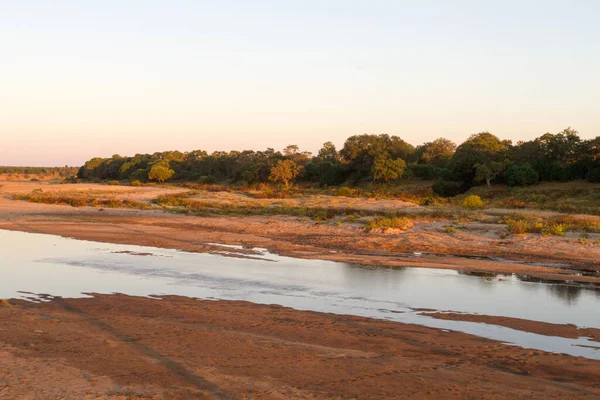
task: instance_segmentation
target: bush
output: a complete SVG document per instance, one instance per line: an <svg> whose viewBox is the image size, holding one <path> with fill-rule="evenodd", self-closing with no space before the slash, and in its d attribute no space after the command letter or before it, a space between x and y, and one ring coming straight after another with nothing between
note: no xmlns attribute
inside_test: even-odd
<svg viewBox="0 0 600 400"><path fill-rule="evenodd" d="M319 209L310 213L311 218L316 221L325 221L329 219L330 217L327 210L325 209Z"/></svg>
<svg viewBox="0 0 600 400"><path fill-rule="evenodd" d="M201 176L199 180L200 183L205 184L215 184L217 183L217 179L213 176Z"/></svg>
<svg viewBox="0 0 600 400"><path fill-rule="evenodd" d="M475 195L469 195L463 200L462 205L465 208L475 209L479 209L484 207L484 203L479 196Z"/></svg>
<svg viewBox="0 0 600 400"><path fill-rule="evenodd" d="M408 169L408 173L412 176L420 178L427 180L439 179L443 179L450 178L451 172L449 169L436 167L432 165L420 164L411 164Z"/></svg>
<svg viewBox="0 0 600 400"><path fill-rule="evenodd" d="M588 180L591 182L600 182L600 167L595 167L597 168L594 168L589 171Z"/></svg>
<svg viewBox="0 0 600 400"><path fill-rule="evenodd" d="M442 197L452 197L458 195L460 189L460 185L454 182L438 181L432 185L432 189L435 194Z"/></svg>
<svg viewBox="0 0 600 400"><path fill-rule="evenodd" d="M508 186L525 186L532 185L538 183L539 177L538 173L533 169L530 164L511 164L507 169L504 174L505 180Z"/></svg>
<svg viewBox="0 0 600 400"><path fill-rule="evenodd" d="M530 231L531 224L526 221L522 220L518 220L508 219L504 222L506 223L508 232L512 234L523 234Z"/></svg>
<svg viewBox="0 0 600 400"><path fill-rule="evenodd" d="M138 180L134 180L130 182L130 185L133 186L138 187L143 186L142 182L141 182Z"/></svg>
<svg viewBox="0 0 600 400"><path fill-rule="evenodd" d="M379 217L370 221L365 228L365 230L370 231L377 229L385 230L390 229L398 229L403 231L408 229L414 225L413 221L407 218L403 217Z"/></svg>
<svg viewBox="0 0 600 400"><path fill-rule="evenodd" d="M340 196L351 197L356 196L357 192L355 189L352 189L346 186L342 186L333 192L334 197L335 196Z"/></svg>
<svg viewBox="0 0 600 400"><path fill-rule="evenodd" d="M559 236L563 236L566 229L566 227L564 224L554 223L548 223L550 224L545 224L542 229L542 234L546 235Z"/></svg>
<svg viewBox="0 0 600 400"><path fill-rule="evenodd" d="M600 232L600 225L595 220L564 215L555 216L545 221L542 217L522 214L511 214L496 222L506 224L507 228L506 233L512 234L533 233L540 233L545 235L562 236L568 231Z"/></svg>
<svg viewBox="0 0 600 400"><path fill-rule="evenodd" d="M505 208L518 209L522 209L526 207L526 203L522 201L511 199L502 202L502 206Z"/></svg>

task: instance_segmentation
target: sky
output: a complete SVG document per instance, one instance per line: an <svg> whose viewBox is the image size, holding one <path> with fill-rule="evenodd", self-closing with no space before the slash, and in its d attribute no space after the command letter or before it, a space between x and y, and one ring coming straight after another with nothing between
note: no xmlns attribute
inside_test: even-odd
<svg viewBox="0 0 600 400"><path fill-rule="evenodd" d="M395 134L415 145L444 136L459 143L472 134L487 130L505 139L525 140L573 126L584 139L600 135L600 1L496 0L361 0L210 0L0 0L0 165L60 166L79 165L93 156L129 155L168 150L280 149L291 143L315 153L324 141L332 141L340 148L348 136L365 133Z"/></svg>

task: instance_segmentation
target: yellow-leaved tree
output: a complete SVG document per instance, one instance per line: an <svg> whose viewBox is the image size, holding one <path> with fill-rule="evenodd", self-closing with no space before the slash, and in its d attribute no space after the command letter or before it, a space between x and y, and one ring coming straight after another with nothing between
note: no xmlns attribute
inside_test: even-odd
<svg viewBox="0 0 600 400"><path fill-rule="evenodd" d="M294 161L290 160L279 160L276 165L272 168L270 173L269 180L275 182L283 182L287 188L289 186L289 182L298 176L302 168L302 167L297 165Z"/></svg>

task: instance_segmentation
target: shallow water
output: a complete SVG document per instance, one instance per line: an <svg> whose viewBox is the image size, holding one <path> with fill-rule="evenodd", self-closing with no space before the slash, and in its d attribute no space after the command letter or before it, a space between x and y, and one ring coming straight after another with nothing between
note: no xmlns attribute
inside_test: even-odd
<svg viewBox="0 0 600 400"><path fill-rule="evenodd" d="M578 285L541 283L511 275L478 274L423 268L393 268L369 267L315 260L306 260L277 256L260 249L250 258L235 258L214 254L187 253L174 250L83 241L53 236L0 230L0 298L20 298L41 299L31 293L67 297L80 297L88 293L120 293L145 296L171 294L193 297L251 301L258 303L283 305L298 309L364 316L418 324L441 329L461 331L523 347L600 359L600 343L581 338L576 340L539 335L482 323L439 320L418 314L417 308L512 317L562 324L569 323L582 327L600 328L600 289ZM236 246L221 246L221 254L242 255Z"/></svg>

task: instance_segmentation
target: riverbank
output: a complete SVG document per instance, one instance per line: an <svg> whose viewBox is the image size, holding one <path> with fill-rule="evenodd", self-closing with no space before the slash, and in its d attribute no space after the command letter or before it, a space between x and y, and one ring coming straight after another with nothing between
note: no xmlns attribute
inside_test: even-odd
<svg viewBox="0 0 600 400"><path fill-rule="evenodd" d="M74 299L54 299L43 304L14 300L0 308L0 358L3 368L0 380L0 398L51 398L170 399L215 398L296 399L355 398L392 399L460 398L483 399L506 398L595 398L600 396L600 362L592 360L523 349L460 333L357 317L299 311L288 308L235 301L204 301L178 297L155 299L117 295L97 295L92 298Z"/></svg>
<svg viewBox="0 0 600 400"><path fill-rule="evenodd" d="M218 252L219 248L210 243L217 243L265 248L274 253L299 258L307 258L392 267L403 266L456 269L464 271L530 275L538 279L592 283L600 283L600 246L583 240L573 233L563 237L534 234L514 235L502 238L503 225L476 221L464 221L451 230L447 226L452 222L442 219L416 219L407 230L366 231L362 223L343 221L319 222L309 218L279 215L227 216L197 216L166 212L162 209L140 209L81 207L35 203L11 200L15 193L27 193L37 189L59 193L84 193L150 204L157 196L185 192L185 189L120 187L93 184L59 185L6 182L0 188L0 229L60 235L80 239L114 243L143 245L199 252ZM392 201L357 201L351 199L353 207L358 208L405 210L408 214L422 212L425 208ZM213 197L213 201L232 202L230 194L204 194ZM335 201L338 206L344 199L310 199L297 200L311 203ZM494 213L501 214L507 210L493 209Z"/></svg>
<svg viewBox="0 0 600 400"><path fill-rule="evenodd" d="M0 305L0 398L159 399L221 398L230 399L462 398L483 399L508 398L597 398L600 394L600 361L517 347L459 332L362 317L311 312L238 301L211 301L171 296L158 299L120 295L96 295L92 298L64 299L38 295L30 298L49 300L41 303L13 299ZM478 275L486 288L493 282L509 285L507 274L520 274L519 280L537 279L563 282L558 287L568 290L598 284L596 247L579 245L573 237L521 235L500 239L498 225L465 220L465 228L449 234L444 228L448 221L432 220L418 221L406 231L368 232L358 223L323 222L289 215L217 216L195 216L163 211L151 203L158 195L180 193L186 189L117 187L98 185L46 185L40 189L73 194L77 190L96 196L135 200L152 206L147 209L88 207L74 207L11 200L10 194L35 190L31 183L9 183L0 188L0 229L50 234L101 242L152 246L241 258L261 256L253 249L261 248L292 257L394 267L422 267L456 269L463 275ZM521 331L567 338L598 337L598 330L514 318L439 312L429 316L509 327ZM353 206L402 208L402 204L364 202ZM233 251L222 244L243 246ZM33 240L22 249L37 247ZM419 213L419 207L409 206L405 208ZM151 253L130 253L140 257Z"/></svg>

